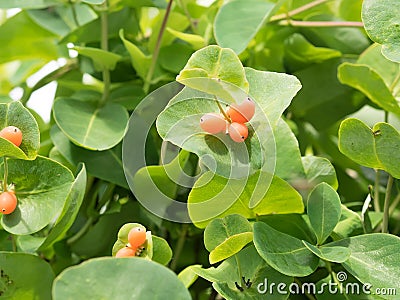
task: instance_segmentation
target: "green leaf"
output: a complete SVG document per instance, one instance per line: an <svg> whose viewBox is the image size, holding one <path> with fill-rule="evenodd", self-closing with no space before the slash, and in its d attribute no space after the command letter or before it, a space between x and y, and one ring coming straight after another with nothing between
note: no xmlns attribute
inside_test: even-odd
<svg viewBox="0 0 400 300"><path fill-rule="evenodd" d="M320 63L327 60L334 58L341 57L341 52L334 49L321 47L316 47L311 43L302 35L298 33L295 33L285 40L285 61L288 66L293 70L298 70L315 63Z"/></svg>
<svg viewBox="0 0 400 300"><path fill-rule="evenodd" d="M164 47L160 49L160 52L158 60L162 68L173 73L178 74L184 67L186 63L192 54L194 49L185 44L175 43ZM177 52L180 55L176 55Z"/></svg>
<svg viewBox="0 0 400 300"><path fill-rule="evenodd" d="M357 89L362 92L373 102L387 111L400 115L400 107L388 87L380 76L370 67L363 65L348 63L343 63L338 70L338 77L341 82Z"/></svg>
<svg viewBox="0 0 400 300"><path fill-rule="evenodd" d="M206 248L210 253L209 259L211 264L221 261L237 253L246 245L251 242L253 237L252 232L252 228L247 219L240 215L236 214L232 214L222 218L215 219L208 224L204 232L204 243Z"/></svg>
<svg viewBox="0 0 400 300"><path fill-rule="evenodd" d="M127 110L122 106L117 104L109 103L104 106L99 108L96 102L90 102L78 100L70 98L58 98L55 102L53 108L53 115L57 124L63 132L71 141L79 146L92 150L106 150L112 148L120 142L126 133L128 120L129 116Z"/></svg>
<svg viewBox="0 0 400 300"><path fill-rule="evenodd" d="M191 88L221 97L224 101L235 102L234 93L247 92L249 87L242 64L236 54L230 48L224 48L214 45L210 45L195 52L190 58L184 68L176 78L177 81Z"/></svg>
<svg viewBox="0 0 400 300"><path fill-rule="evenodd" d="M383 45L382 52L389 60L400 63L400 38L399 40L400 32L400 9L396 0L364 0L362 8L362 18L366 32L372 40Z"/></svg>
<svg viewBox="0 0 400 300"><path fill-rule="evenodd" d="M351 252L348 248L344 247L337 246L333 246L317 247L303 240L302 242L309 250L320 258L327 261L339 263L343 263L345 261L350 257L351 253Z"/></svg>
<svg viewBox="0 0 400 300"><path fill-rule="evenodd" d="M128 40L124 38L124 31L120 29L119 35L129 53L131 58L131 62L133 67L141 78L145 80L152 61L152 56L148 55L146 55L134 44Z"/></svg>
<svg viewBox="0 0 400 300"><path fill-rule="evenodd" d="M74 165L78 165L80 162L84 162L89 174L96 177L116 184L126 188L128 187L122 166L122 148L120 144L108 150L102 151L92 151L77 146L68 139L57 126L53 126L51 130L51 139L57 149L68 162Z"/></svg>
<svg viewBox="0 0 400 300"><path fill-rule="evenodd" d="M179 186L187 186L187 176L183 170L185 166L189 161L190 152L184 151L180 151L179 155L168 164L159 166L150 166L139 169L135 174L131 183L135 197L147 208L152 208L152 213L161 216L167 216L169 207L172 205L173 199L176 199Z"/></svg>
<svg viewBox="0 0 400 300"><path fill-rule="evenodd" d="M105 51L101 49L89 47L83 47L75 46L73 49L77 51L79 54L92 59L94 65L95 71L114 70L115 68L117 63L121 60L121 56L111 52Z"/></svg>
<svg viewBox="0 0 400 300"><path fill-rule="evenodd" d="M177 38L178 38L186 42L192 46L194 50L197 50L206 46L206 43L203 37L199 35L186 33L172 29L167 27L166 30L166 31L170 33Z"/></svg>
<svg viewBox="0 0 400 300"><path fill-rule="evenodd" d="M307 182L314 186L322 182L329 184L332 188L337 189L338 187L338 182L335 169L329 160L325 158L321 157L313 156L309 155L309 156L302 157L302 162L305 170Z"/></svg>
<svg viewBox="0 0 400 300"><path fill-rule="evenodd" d="M213 264L221 261L239 252L242 248L253 240L253 234L250 232L245 232L243 233L237 234L230 237L210 252L209 259L210 263Z"/></svg>
<svg viewBox="0 0 400 300"><path fill-rule="evenodd" d="M171 270L159 264L140 258L112 258L108 257L89 260L77 266L68 268L59 275L54 282L52 295L54 300L67 299L111 299L120 300L129 298L138 299L165 299L165 295L177 299L187 300L191 299L190 294L183 284ZM110 277L114 282L119 284L110 284Z"/></svg>
<svg viewBox="0 0 400 300"><path fill-rule="evenodd" d="M99 5L105 2L105 0L82 0L82 2L87 3L93 5Z"/></svg>
<svg viewBox="0 0 400 300"><path fill-rule="evenodd" d="M398 150L400 146L400 135L399 131L389 124L381 122L383 123L378 123L372 128L373 132L377 132L379 134L374 138L376 155L386 171L396 178L400 178L400 154Z"/></svg>
<svg viewBox="0 0 400 300"><path fill-rule="evenodd" d="M268 120L273 127L277 124L280 118L295 96L302 86L299 80L295 76L282 73L260 71L245 67L246 77L249 82L250 87L249 94L258 104Z"/></svg>
<svg viewBox="0 0 400 300"><path fill-rule="evenodd" d="M333 188L325 182L319 184L313 189L309 195L307 202L307 214L309 217L311 225L316 235L318 244L322 245L327 238L328 238L338 222L339 222L341 214L341 204L339 196Z"/></svg>
<svg viewBox="0 0 400 300"><path fill-rule="evenodd" d="M400 170L398 166L400 158L395 149L400 146L400 133L390 125L386 123L378 123L371 129L360 120L351 118L342 122L342 123L339 129L339 148L342 153L361 165L373 168L382 169L388 172L396 178L400 178Z"/></svg>
<svg viewBox="0 0 400 300"><path fill-rule="evenodd" d="M55 219L59 214L62 209L69 194L74 178L71 172L65 167L56 162L44 157L38 156L35 160L31 161L14 159L8 159L8 181L15 183L15 193L18 200L18 204L16 210L12 213L8 215L4 215L1 220L1 224L5 230L11 233L20 235L33 233L42 229ZM1 169L1 177L5 170Z"/></svg>
<svg viewBox="0 0 400 300"><path fill-rule="evenodd" d="M271 266L278 271L288 276L296 276L301 277L309 275L315 271L319 263L319 259L305 247L301 240L280 232L276 230L264 223L260 222L256 222L254 225L254 243L257 250L261 257Z"/></svg>
<svg viewBox="0 0 400 300"><path fill-rule="evenodd" d="M238 54L244 51L248 44L253 38L269 16L275 5L274 3L257 0L250 1L230 1L221 6L215 18L214 25L215 38L218 44L222 47L231 48L234 52Z"/></svg>
<svg viewBox="0 0 400 300"><path fill-rule="evenodd" d="M350 258L342 264L344 268L362 283L372 285L372 292L378 288L399 288L399 283L398 279L400 275L399 260L400 262L400 241L399 237L393 235L376 233L372 233L353 237L341 240L327 245L332 246L338 246L347 247L351 252ZM398 299L396 295L386 295L386 299Z"/></svg>
<svg viewBox="0 0 400 300"><path fill-rule="evenodd" d="M163 265L166 265L171 261L173 253L168 243L165 239L153 235L152 237L153 247L153 255L151 259L154 261L159 263Z"/></svg>
<svg viewBox="0 0 400 300"><path fill-rule="evenodd" d="M23 137L21 145L18 147L7 140L0 137L0 156L7 156L22 159L27 159L32 160L36 158L40 145L40 134L37 122L30 112L19 102L14 101L7 103L0 103L0 128L2 129L8 126L16 126L21 130Z"/></svg>
<svg viewBox="0 0 400 300"><path fill-rule="evenodd" d="M291 110L296 117L309 121L317 130L324 130L329 128L338 121L361 108L365 102L365 97L357 91L339 82L337 72L338 66L342 63L342 59L331 59L318 64L311 65L307 68L300 70L293 74L298 77L304 87L295 98L291 105Z"/></svg>
<svg viewBox="0 0 400 300"><path fill-rule="evenodd" d="M349 209L344 205L342 203L342 213L341 218L331 234L333 239L336 240L344 239L344 238L364 233L363 228L362 222L359 214Z"/></svg>
<svg viewBox="0 0 400 300"><path fill-rule="evenodd" d="M288 287L293 281L293 277L286 276L272 268L263 260L257 252L254 246L249 246L240 251L235 257L231 257L224 261L216 268L212 267L205 270L199 266L192 266L192 270L201 277L209 281L213 282L213 287L226 299L240 299L244 300L251 299L260 300L265 299L267 294L268 299L284 300L288 298L288 293L277 293L275 289L274 293L269 293L268 287L282 283L287 287L282 290L288 292ZM252 284L249 288L246 287L243 280L240 276L244 276L246 281L250 280ZM243 287L243 292L238 289L235 283Z"/></svg>
<svg viewBox="0 0 400 300"><path fill-rule="evenodd" d="M58 58L58 52L54 34L44 29L31 20L26 12L22 11L16 15L6 20L0 27L0 45L2 45L0 49L0 64L10 61L28 59L40 59L46 61L46 62Z"/></svg>
<svg viewBox="0 0 400 300"><path fill-rule="evenodd" d="M339 141L338 145L341 152L359 164L367 167L376 168L383 168L377 157L375 148L374 146L375 142L375 138L373 132L366 124L361 121L357 119L352 118L348 118L341 123L339 130Z"/></svg>
<svg viewBox="0 0 400 300"><path fill-rule="evenodd" d="M37 9L44 8L55 5L59 5L65 3L61 0L9 0L7 1L1 1L0 4L0 8L5 9L17 8L24 9Z"/></svg>
<svg viewBox="0 0 400 300"><path fill-rule="evenodd" d="M182 281L186 288L188 288L197 280L198 276L193 270L193 268L197 267L201 267L201 265L191 265L182 270L178 275L178 278Z"/></svg>
<svg viewBox="0 0 400 300"><path fill-rule="evenodd" d="M60 215L55 223L54 227L52 227L43 243L40 246L39 250L43 250L49 247L59 240L64 237L64 236L71 227L75 220L84 198L86 185L86 170L84 165L81 165L79 173L77 175L75 180L72 185L66 201Z"/></svg>
<svg viewBox="0 0 400 300"><path fill-rule="evenodd" d="M285 181L274 175L271 180L271 175L264 173L260 178L260 171L247 178L241 179L229 179L216 175L211 172L207 172L197 180L188 197L188 206L189 214L191 219L197 227L204 228L211 219L220 218L232 214L239 214L246 218L254 218L261 215L274 214L302 213L304 209L303 203L300 194ZM262 187L263 196L260 202L254 207L250 208L250 202L252 198L259 198L259 194L255 195L254 192L257 184ZM262 185L263 180L267 181ZM266 180L266 176L270 178ZM266 185L269 181L270 185Z"/></svg>
<svg viewBox="0 0 400 300"><path fill-rule="evenodd" d="M0 254L0 269L1 273L0 284L0 295L5 299L36 299L51 300L51 290L54 277L53 271L50 265L36 255L32 255L24 253L5 252L1 251Z"/></svg>
<svg viewBox="0 0 400 300"><path fill-rule="evenodd" d="M291 130L288 124L281 118L273 130L276 144L276 158L275 175L285 180L289 180L294 179L305 176L298 142L295 136Z"/></svg>

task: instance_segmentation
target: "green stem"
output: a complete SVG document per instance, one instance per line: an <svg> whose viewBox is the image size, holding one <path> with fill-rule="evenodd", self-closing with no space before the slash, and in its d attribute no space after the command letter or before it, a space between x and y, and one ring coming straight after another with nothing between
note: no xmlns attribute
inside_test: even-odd
<svg viewBox="0 0 400 300"><path fill-rule="evenodd" d="M386 190L386 192L384 202L383 222L382 223L382 233L388 233L389 214L390 200L392 187L393 185L393 177L389 174Z"/></svg>
<svg viewBox="0 0 400 300"><path fill-rule="evenodd" d="M3 184L3 192L6 192L8 189L8 185L7 181L8 177L8 164L7 159L8 159L7 157L3 157L3 167L4 171Z"/></svg>
<svg viewBox="0 0 400 300"><path fill-rule="evenodd" d="M89 217L86 222L83 226L77 233L67 240L67 244L71 245L81 238L89 229L92 226L93 222L94 219L91 217Z"/></svg>
<svg viewBox="0 0 400 300"><path fill-rule="evenodd" d="M282 20L300 13L312 8L316 6L324 3L330 1L328 0L317 0L292 10L286 13L284 13L271 17L269 21L272 22Z"/></svg>
<svg viewBox="0 0 400 300"><path fill-rule="evenodd" d="M365 25L361 22L343 21L307 21L287 20L283 20L278 23L280 25L286 26L301 27L362 27Z"/></svg>
<svg viewBox="0 0 400 300"><path fill-rule="evenodd" d="M156 45L153 53L152 58L151 64L149 68L143 88L146 94L148 93L157 62L163 36L166 29L167 22L169 17L173 1L174 0L170 0L167 7L157 39Z"/></svg>
<svg viewBox="0 0 400 300"><path fill-rule="evenodd" d="M378 169L376 169L374 188L374 198L373 196L374 204L374 208L376 212L380 212L381 211L380 206L379 200L379 196L380 178L380 174Z"/></svg>
<svg viewBox="0 0 400 300"><path fill-rule="evenodd" d="M390 91L392 92L398 83L399 83L400 79L400 65L399 67L399 71L397 75L394 80L390 86Z"/></svg>
<svg viewBox="0 0 400 300"><path fill-rule="evenodd" d="M71 6L72 13L74 22L75 22L76 27L79 27L80 25L78 21L78 20L74 4L71 0L69 0L69 2Z"/></svg>
<svg viewBox="0 0 400 300"><path fill-rule="evenodd" d="M216 102L219 109L221 113L224 117L229 123L233 123L232 122L230 118L226 113L222 107L216 96L214 96Z"/></svg>
<svg viewBox="0 0 400 300"><path fill-rule="evenodd" d="M391 216L399 203L400 203L400 193L398 194L397 194L396 198L395 198L390 206L389 211L389 216Z"/></svg>
<svg viewBox="0 0 400 300"><path fill-rule="evenodd" d="M196 29L196 27L195 23L192 18L188 10L186 5L185 5L184 1L180 0L178 0L179 4L184 12L189 21L190 26L193 33L195 33Z"/></svg>
<svg viewBox="0 0 400 300"><path fill-rule="evenodd" d="M101 49L105 51L108 51L108 6L107 1L105 1L102 8L101 15ZM110 75L110 71L106 68L105 68L102 73L104 87L103 89L103 93L102 97L100 101L100 106L103 106L106 102L108 98L110 90L111 80Z"/></svg>
<svg viewBox="0 0 400 300"><path fill-rule="evenodd" d="M181 233L174 250L174 258L171 263L170 265L170 269L174 271L176 269L179 258L181 254L186 240L188 228L189 228L189 224L183 224Z"/></svg>

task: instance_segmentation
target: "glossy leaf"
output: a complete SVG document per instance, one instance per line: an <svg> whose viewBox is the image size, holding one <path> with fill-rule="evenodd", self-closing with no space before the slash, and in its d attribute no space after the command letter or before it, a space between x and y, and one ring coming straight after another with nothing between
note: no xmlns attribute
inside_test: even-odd
<svg viewBox="0 0 400 300"><path fill-rule="evenodd" d="M293 33L285 42L285 62L290 68L294 70L298 70L303 68L311 64L316 63L320 63L327 60L334 58L340 57L342 55L341 52L334 49L321 47L317 47L308 41L305 37L298 33Z"/></svg>
<svg viewBox="0 0 400 300"><path fill-rule="evenodd" d="M329 236L333 230L340 219L341 213L341 204L339 196L336 192L331 186L326 183L320 183L313 189L309 195L307 202L307 214L313 229L316 235L318 244L322 245Z"/></svg>
<svg viewBox="0 0 400 300"><path fill-rule="evenodd" d="M7 103L0 103L0 130L8 126L17 126L21 131L23 136L21 145L18 147L7 140L0 137L0 156L7 156L22 159L27 159L31 160L36 158L40 145L39 141L40 139L40 135L38 125L35 119L29 111L19 102L14 101Z"/></svg>
<svg viewBox="0 0 400 300"><path fill-rule="evenodd" d="M3 298L7 299L36 299L51 300L51 290L54 277L53 271L50 265L38 256L24 253L5 252L1 251L0 254L0 270L1 274L0 281L0 293Z"/></svg>
<svg viewBox="0 0 400 300"><path fill-rule="evenodd" d="M220 219L221 218L215 219L208 224L204 232L204 243L206 248L210 253L209 259L211 264L221 261L237 253L246 245L251 242L253 237L252 232L252 228L247 219L237 214L232 214Z"/></svg>
<svg viewBox="0 0 400 300"><path fill-rule="evenodd" d="M127 124L129 116L125 108L117 104L109 103L100 108L95 102L87 102L78 100L71 98L60 98L55 101L53 108L53 114L57 124L66 136L74 143L85 148L92 150L106 150L111 148L118 144L124 136L127 129Z"/></svg>
<svg viewBox="0 0 400 300"><path fill-rule="evenodd" d="M58 276L54 282L52 294L54 300L60 299L85 298L111 298L116 300L129 298L140 299L164 299L166 294L175 299L191 299L190 294L183 284L171 270L157 263L140 258L112 258L108 257L89 260L77 266L66 269ZM109 284L110 277L120 284ZM140 283L140 288L132 285L132 282Z"/></svg>
<svg viewBox="0 0 400 300"><path fill-rule="evenodd" d="M15 234L30 234L41 230L56 218L62 209L69 194L74 178L71 172L65 167L52 160L38 156L34 161L11 159L8 160L9 181L15 183L15 193L18 200L18 204L16 210L12 213L8 215L4 215L1 220L1 224L6 231ZM1 176L3 176L3 170L1 170Z"/></svg>
<svg viewBox="0 0 400 300"><path fill-rule="evenodd" d="M399 288L398 280L400 270L399 266L400 256L400 238L393 235L376 233L372 233L353 237L341 240L333 243L327 244L327 246L338 246L347 247L351 252L350 258L342 264L346 270L363 283L371 284L374 290L377 288ZM396 295L391 296L389 294L386 299L396 299Z"/></svg>
<svg viewBox="0 0 400 300"><path fill-rule="evenodd" d="M339 67L338 72L338 77L341 82L357 89L364 93L370 100L384 109L388 111L392 112L396 114L400 114L400 107L389 89L383 80L374 70L367 66L356 64L348 63L344 63Z"/></svg>
<svg viewBox="0 0 400 300"><path fill-rule="evenodd" d="M82 165L80 170L76 177L76 178L72 185L66 201L60 215L44 241L40 246L40 250L46 249L59 240L64 237L64 236L70 228L75 220L84 198L86 185L86 170L84 165Z"/></svg>
<svg viewBox="0 0 400 300"><path fill-rule="evenodd" d="M198 276L193 270L194 267L201 267L201 265L191 265L182 270L178 275L178 278L182 281L186 288L188 288L197 280Z"/></svg>
<svg viewBox="0 0 400 300"><path fill-rule="evenodd" d="M2 1L0 4L0 8L5 9L17 8L24 9L36 9L43 8L54 5L59 5L63 3L62 0L11 0L9 1Z"/></svg>
<svg viewBox="0 0 400 300"><path fill-rule="evenodd" d="M331 186L332 188L337 189L338 187L338 182L335 169L331 163L328 159L321 157L313 156L308 156L302 157L302 162L305 170L307 182L313 186L314 186L322 182L325 182Z"/></svg>
<svg viewBox="0 0 400 300"><path fill-rule="evenodd" d="M348 248L344 247L336 246L331 247L329 246L321 247L317 247L303 240L303 243L309 250L320 258L327 261L339 263L343 263L345 261L350 257L351 253L351 252Z"/></svg>
<svg viewBox="0 0 400 300"><path fill-rule="evenodd" d="M230 1L221 6L215 19L214 26L214 30L217 43L222 47L230 48L237 54L241 53L256 34L267 18L275 6L275 3L256 0L251 1Z"/></svg>
<svg viewBox="0 0 400 300"><path fill-rule="evenodd" d="M68 139L56 125L51 130L51 137L52 141L60 153L70 164L77 165L81 162L84 162L87 169L88 173L98 178L109 181L123 187L128 187L122 166L122 153L121 144L118 145L108 150L102 151L92 151L77 146Z"/></svg>
<svg viewBox="0 0 400 300"><path fill-rule="evenodd" d="M163 265L166 265L171 261L173 254L172 250L166 240L160 237L154 236L152 236L153 248L153 255L151 259L154 261L159 263Z"/></svg>
<svg viewBox="0 0 400 300"><path fill-rule="evenodd" d="M49 61L58 57L58 53L56 43L55 41L56 35L42 28L30 19L26 12L23 11L8 19L5 23L0 26L0 43L2 46L0 49L0 64L10 61L17 60L30 59L34 58ZM41 47L38 47L38 42Z"/></svg>
<svg viewBox="0 0 400 300"><path fill-rule="evenodd" d="M318 265L319 261L318 257L316 256L305 247L301 240L280 232L276 230L264 223L260 222L256 222L254 225L254 243L257 250L261 257L271 266L278 271L288 276L298 276L300 277L309 275L314 272Z"/></svg>
<svg viewBox="0 0 400 300"><path fill-rule="evenodd" d="M399 41L400 28L399 24L400 20L400 9L396 0L364 0L362 8L362 19L366 30L371 39L376 42L383 44L382 53L390 60L400 63L400 39Z"/></svg>
<svg viewBox="0 0 400 300"><path fill-rule="evenodd" d="M235 98L231 94L228 88L232 89L233 94L240 92L240 90L247 92L249 87L242 64L236 54L230 48L222 48L215 45L211 45L196 51L190 58L184 68L176 78L177 81L191 88L215 95L229 102L235 102Z"/></svg>
<svg viewBox="0 0 400 300"><path fill-rule="evenodd" d="M87 47L83 47L75 46L74 49L75 50L81 55L88 57L92 60L96 71L110 70L114 70L118 61L120 61L122 57L121 56L114 53L102 50L97 48Z"/></svg>
<svg viewBox="0 0 400 300"><path fill-rule="evenodd" d="M206 44L204 39L202 36L193 34L186 33L169 28L165 29L174 36L186 42L192 46L194 50L197 50L206 46Z"/></svg>
<svg viewBox="0 0 400 300"><path fill-rule="evenodd" d="M277 299L282 300L287 299L288 294L274 292L270 293L268 289L269 285L276 285L282 283L287 286L282 291L288 291L288 287L293 281L293 277L284 275L272 268L262 259L253 246L249 246L240 251L236 256L229 258L220 264L217 268L213 267L206 269L193 265L192 270L199 276L209 281L213 282L213 286L225 299L253 299L258 300L265 299L266 295L270 299ZM246 287L242 278L240 279L239 268L246 280L252 283L249 288ZM235 283L244 288L242 292L238 289Z"/></svg>
<svg viewBox="0 0 400 300"><path fill-rule="evenodd" d="M356 162L362 165L373 168L382 169L388 172L396 178L400 178L400 170L398 166L398 162L400 159L395 149L400 145L400 135L398 131L390 125L386 123L378 123L371 129L361 121L357 119L348 119L343 121L339 130L339 148L341 152Z"/></svg>
<svg viewBox="0 0 400 300"><path fill-rule="evenodd" d="M259 173L256 173L248 178L239 180L229 179L207 172L198 179L195 184L189 195L188 202L189 215L196 226L204 228L211 219L219 218L236 213L248 218L254 218L258 215L275 214L300 213L304 210L303 203L300 194L285 181L278 177L274 176L269 186L265 186L259 182ZM262 199L257 206L250 208L249 206L256 184L264 186L264 194Z"/></svg>

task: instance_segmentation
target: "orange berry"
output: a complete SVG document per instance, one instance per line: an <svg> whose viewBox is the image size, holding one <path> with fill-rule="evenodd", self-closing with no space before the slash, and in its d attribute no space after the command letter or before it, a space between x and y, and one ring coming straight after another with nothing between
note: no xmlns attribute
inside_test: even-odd
<svg viewBox="0 0 400 300"><path fill-rule="evenodd" d="M245 140L248 136L248 129L246 125L239 123L234 122L229 125L229 127L228 131L230 136L233 141L240 143L240 142L244 142Z"/></svg>
<svg viewBox="0 0 400 300"><path fill-rule="evenodd" d="M11 142L16 146L19 147L22 142L22 133L20 129L14 126L10 126L6 127L0 131L0 137L1 137Z"/></svg>
<svg viewBox="0 0 400 300"><path fill-rule="evenodd" d="M135 227L131 229L128 235L128 240L131 247L136 249L137 248L144 244L147 238L146 236L146 232L143 228L139 227Z"/></svg>
<svg viewBox="0 0 400 300"><path fill-rule="evenodd" d="M136 250L129 247L123 247L125 248L121 248L116 254L115 257L119 258L120 257L131 257L136 256Z"/></svg>
<svg viewBox="0 0 400 300"><path fill-rule="evenodd" d="M2 214L11 214L15 209L17 205L17 198L14 193L15 192L8 191L10 192L4 192L1 194L0 195L0 210Z"/></svg>
<svg viewBox="0 0 400 300"><path fill-rule="evenodd" d="M240 104L232 104L229 108L227 112L227 114L233 122L241 123L245 123L251 120L251 119L254 115L255 111L255 105L254 101L251 100L251 98L247 97L245 101L244 101Z"/></svg>
<svg viewBox="0 0 400 300"><path fill-rule="evenodd" d="M223 116L216 113L208 113L204 115L203 115L200 120L200 127L206 132L211 134L215 134L226 130L227 124L227 122Z"/></svg>

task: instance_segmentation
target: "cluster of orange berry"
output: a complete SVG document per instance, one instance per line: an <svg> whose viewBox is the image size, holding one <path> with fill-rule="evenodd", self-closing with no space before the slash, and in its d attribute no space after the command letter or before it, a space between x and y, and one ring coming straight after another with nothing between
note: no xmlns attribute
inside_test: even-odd
<svg viewBox="0 0 400 300"><path fill-rule="evenodd" d="M17 203L17 198L13 190L8 190L10 191L5 191L0 194L0 212L3 214L10 214L16 209ZM20 129L14 126L8 126L0 131L0 137L1 137L9 141L18 147L22 144L22 133Z"/></svg>
<svg viewBox="0 0 400 300"><path fill-rule="evenodd" d="M147 239L146 232L147 231L140 227L134 227L129 231L128 236L128 243L126 247L122 248L116 253L115 257L127 257L140 256L140 255L144 249L143 246Z"/></svg>
<svg viewBox="0 0 400 300"><path fill-rule="evenodd" d="M225 115L214 113L208 113L202 116L200 120L200 127L208 133L213 134L224 132L230 136L232 140L239 143L245 141L248 136L248 129L245 123L249 122L254 115L255 111L255 103L251 98L247 97L241 104L231 104L227 111Z"/></svg>

